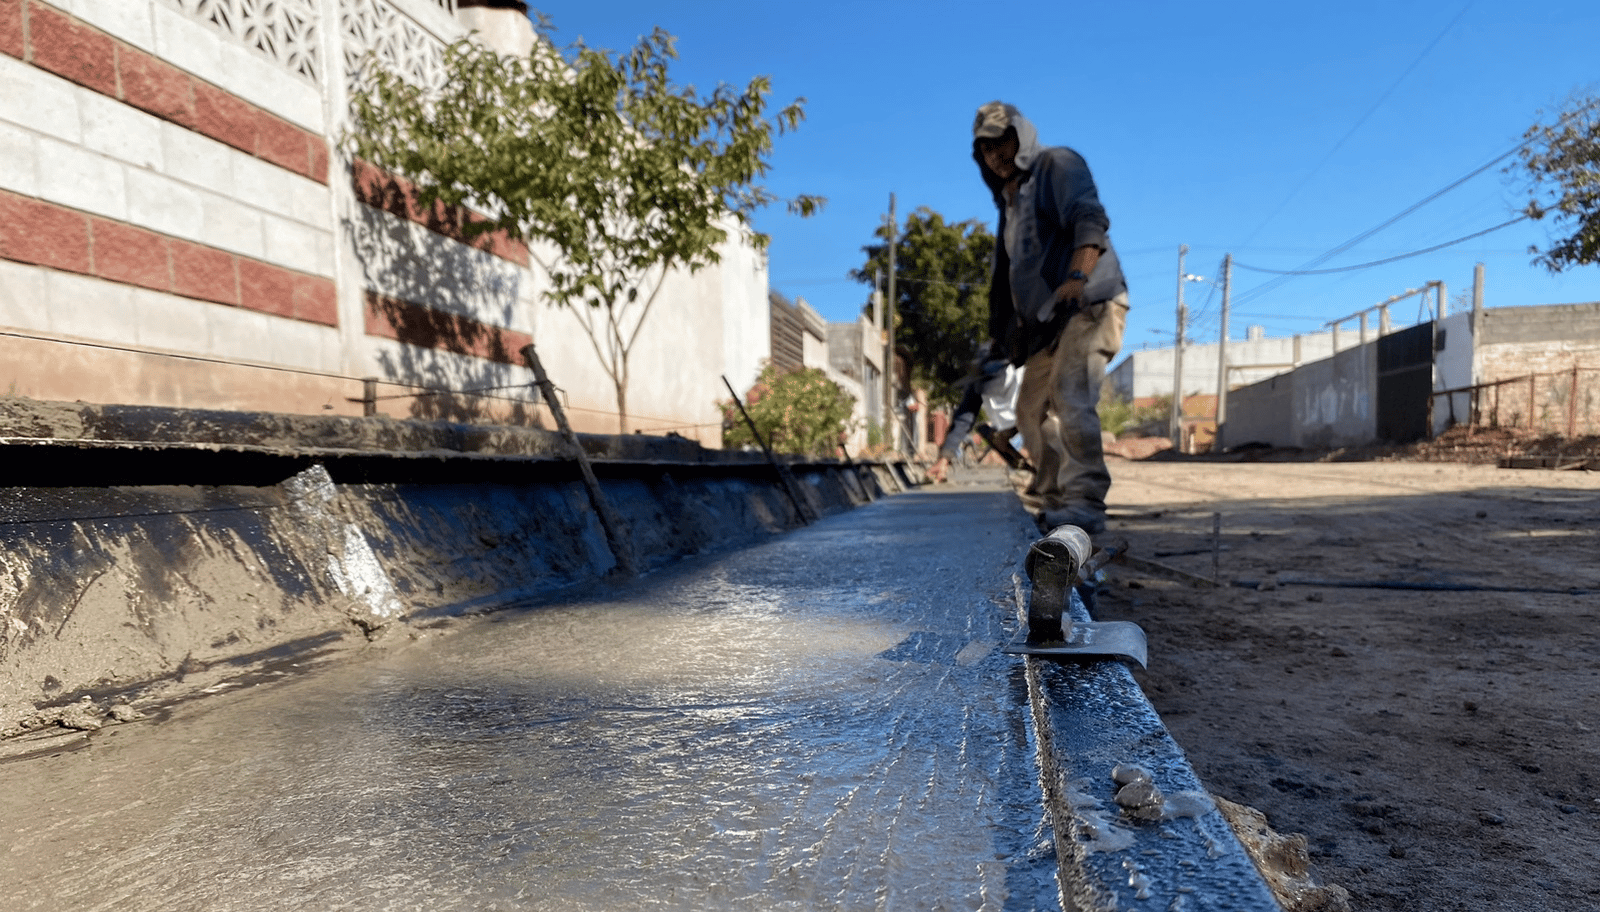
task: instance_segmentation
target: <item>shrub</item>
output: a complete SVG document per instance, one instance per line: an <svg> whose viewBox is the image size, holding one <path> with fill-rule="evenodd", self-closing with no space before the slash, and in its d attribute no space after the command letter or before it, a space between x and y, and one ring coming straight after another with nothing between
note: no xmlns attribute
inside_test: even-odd
<svg viewBox="0 0 1600 912"><path fill-rule="evenodd" d="M764 368L756 384L746 396L746 410L762 436L774 452L824 457L836 455L837 447L847 430L855 399L815 367L781 374L771 365ZM725 414L723 446L732 449L759 446L733 402L729 400L719 403Z"/></svg>
<svg viewBox="0 0 1600 912"><path fill-rule="evenodd" d="M1097 409L1103 430L1118 435L1131 430L1139 430L1147 433L1165 427L1170 415L1170 397L1160 397L1153 404L1136 407L1126 398L1107 392L1102 396Z"/></svg>

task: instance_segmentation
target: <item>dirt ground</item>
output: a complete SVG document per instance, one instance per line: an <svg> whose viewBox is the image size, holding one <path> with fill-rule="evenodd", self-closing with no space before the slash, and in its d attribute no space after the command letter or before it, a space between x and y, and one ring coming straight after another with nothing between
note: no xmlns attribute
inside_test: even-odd
<svg viewBox="0 0 1600 912"><path fill-rule="evenodd" d="M1212 793L1262 810L1278 833L1305 835L1318 880L1346 888L1357 910L1600 909L1600 603L1600 472L1505 469L1436 459L1475 458L1471 447L1442 445L1426 452L1315 455L1260 452L1208 459L1159 455L1146 459L1113 458L1109 537L1126 537L1130 555L1231 585L1206 589L1151 567L1114 566L1098 599L1098 619L1137 621L1149 634L1151 662L1139 681Z"/></svg>

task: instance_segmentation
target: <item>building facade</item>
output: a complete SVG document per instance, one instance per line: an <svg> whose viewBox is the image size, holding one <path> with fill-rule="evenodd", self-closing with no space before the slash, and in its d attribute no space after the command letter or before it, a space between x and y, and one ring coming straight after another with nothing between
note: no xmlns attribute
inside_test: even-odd
<svg viewBox="0 0 1600 912"><path fill-rule="evenodd" d="M442 78L442 48L471 32L498 51L517 52L536 38L523 12L439 0L0 0L0 381L7 393L36 399L278 412L550 423L520 352L533 343L579 431L618 432L616 391L585 334L583 314L547 306L538 249L498 236L468 244L460 228L473 214L418 207L406 181L353 159L342 149L351 73L369 55L423 85ZM678 434L719 446L721 376L748 387L767 354L766 258L734 230L714 268L669 275L631 358L627 430Z"/></svg>

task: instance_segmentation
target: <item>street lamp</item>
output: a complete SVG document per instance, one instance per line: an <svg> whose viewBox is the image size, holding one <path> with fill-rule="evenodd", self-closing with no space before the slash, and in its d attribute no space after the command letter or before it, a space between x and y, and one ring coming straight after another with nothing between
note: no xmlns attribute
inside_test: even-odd
<svg viewBox="0 0 1600 912"><path fill-rule="evenodd" d="M1184 272L1183 267L1184 257L1188 250L1187 245L1180 245L1178 268L1177 297L1177 327L1173 361L1173 393L1169 418L1169 436L1178 452L1184 452L1182 436L1183 388L1183 373L1182 360L1187 316L1184 301L1184 286L1186 282L1205 282L1204 277Z"/></svg>

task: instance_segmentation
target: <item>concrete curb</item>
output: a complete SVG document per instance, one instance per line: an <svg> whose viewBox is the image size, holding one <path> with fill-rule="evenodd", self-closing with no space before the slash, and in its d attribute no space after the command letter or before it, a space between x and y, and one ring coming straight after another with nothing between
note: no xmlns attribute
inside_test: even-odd
<svg viewBox="0 0 1600 912"><path fill-rule="evenodd" d="M1116 661L1076 661L1028 656L1026 676L1039 744L1040 778L1054 831L1065 910L1280 912L1282 907L1126 666ZM1026 581L1017 578L1018 622L1026 627ZM1093 620L1074 591L1071 616L1080 623Z"/></svg>
<svg viewBox="0 0 1600 912"><path fill-rule="evenodd" d="M99 705L169 699L283 663L306 663L453 615L545 600L567 589L604 580L616 565L574 465L561 457L557 434L527 429L44 403L0 401L0 448L8 457L11 494L0 506L6 546L0 553L0 736L48 723L49 712L89 697ZM638 565L646 572L687 556L734 547L800 525L802 520L761 454L712 452L680 438L584 438L602 487L630 528ZM837 513L911 486L913 470L902 464L791 463L814 515Z"/></svg>

